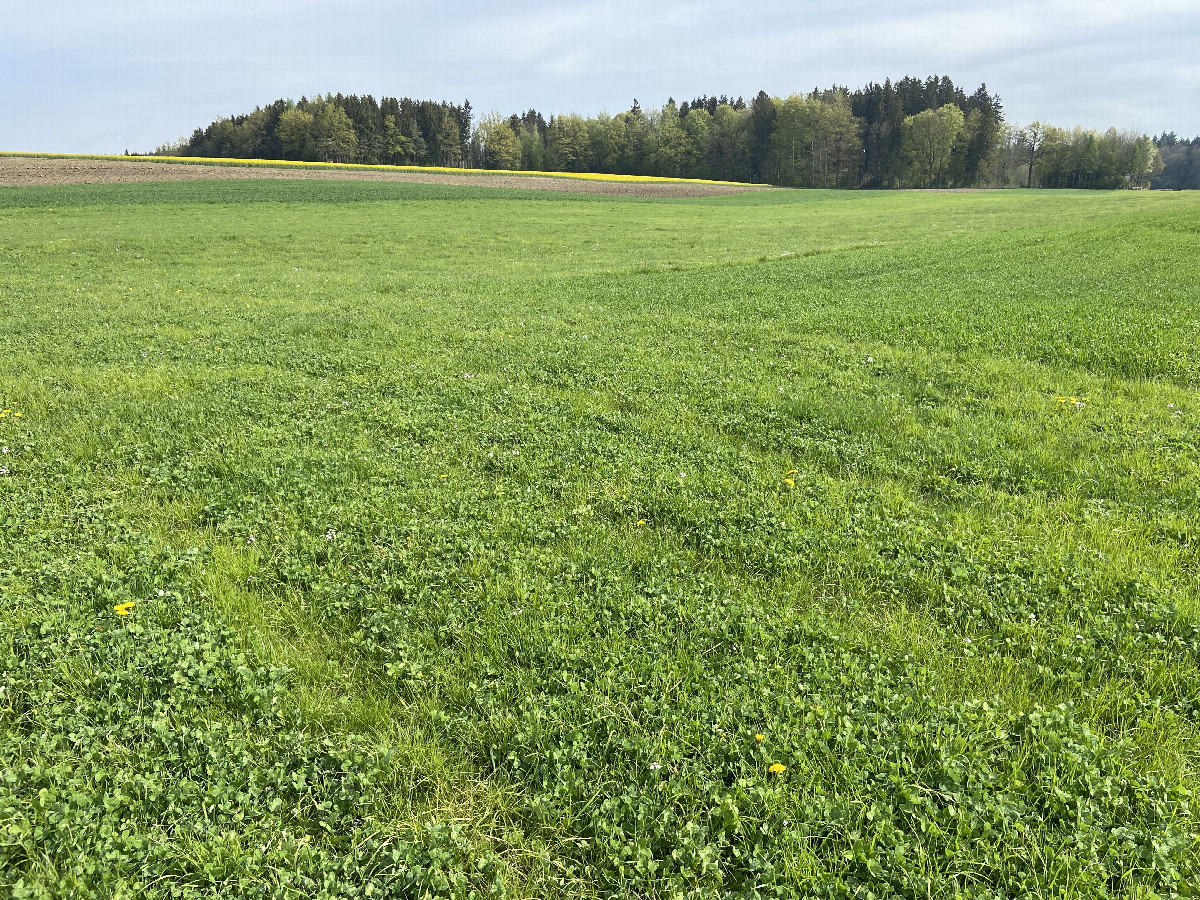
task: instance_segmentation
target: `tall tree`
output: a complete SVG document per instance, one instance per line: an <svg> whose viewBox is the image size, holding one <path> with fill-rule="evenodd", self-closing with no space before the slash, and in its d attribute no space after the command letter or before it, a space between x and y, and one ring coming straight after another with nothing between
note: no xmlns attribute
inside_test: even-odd
<svg viewBox="0 0 1200 900"><path fill-rule="evenodd" d="M982 84L966 102L965 138L963 142L962 175L964 184L975 186L991 182L992 174L997 162L1003 139L1003 125L1002 106L998 96L989 94L986 84Z"/></svg>
<svg viewBox="0 0 1200 900"><path fill-rule="evenodd" d="M549 124L547 135L547 146L552 154L556 169L572 172L583 171L589 156L590 142L587 127L582 117L578 115L572 114L552 118Z"/></svg>
<svg viewBox="0 0 1200 900"><path fill-rule="evenodd" d="M314 118L312 114L298 107L292 107L281 114L278 125L278 134L284 158L291 160L308 160L315 157L315 142L313 132Z"/></svg>
<svg viewBox="0 0 1200 900"><path fill-rule="evenodd" d="M933 187L945 184L945 177L955 145L963 135L964 117L961 108L952 104L946 104L936 110L926 110L904 119L904 146L919 184L924 187Z"/></svg>
<svg viewBox="0 0 1200 900"><path fill-rule="evenodd" d="M691 160L692 151L690 135L681 125L678 111L672 99L657 115L657 136L656 146L650 164L651 171L655 174L670 177L680 177L685 174Z"/></svg>
<svg viewBox="0 0 1200 900"><path fill-rule="evenodd" d="M1154 175L1162 172L1165 167L1157 146L1150 137L1144 135L1135 141L1131 152L1130 177L1133 187L1140 188L1148 188Z"/></svg>
<svg viewBox="0 0 1200 900"><path fill-rule="evenodd" d="M818 101L813 101L801 94L794 94L777 102L777 114L776 125L772 140L772 157L778 184L790 186L800 186L806 183L805 176L811 149L814 143L813 136L816 115L815 108Z"/></svg>
<svg viewBox="0 0 1200 900"><path fill-rule="evenodd" d="M411 138L404 134L398 118L394 115L387 115L384 120L382 142L382 155L385 163L399 165L410 163L413 159L415 147Z"/></svg>
<svg viewBox="0 0 1200 900"><path fill-rule="evenodd" d="M521 150L517 135L512 128L509 120L505 119L497 112L492 112L482 118L477 129L483 148L483 164L486 169L517 169L521 161Z"/></svg>
<svg viewBox="0 0 1200 900"><path fill-rule="evenodd" d="M1016 133L1016 141L1017 147L1027 167L1026 187L1031 188L1033 184L1034 168L1039 159L1047 152L1048 148L1053 146L1059 136L1056 129L1039 120L1036 120L1018 129Z"/></svg>
<svg viewBox="0 0 1200 900"><path fill-rule="evenodd" d="M814 165L814 173L820 171L820 186L836 188L842 186L844 176L852 169L857 170L861 153L861 123L853 114L848 95L844 90L836 89L825 93L814 108L815 114L811 141L818 165Z"/></svg>
<svg viewBox="0 0 1200 900"><path fill-rule="evenodd" d="M446 167L456 167L461 163L463 156L461 135L457 118L453 115L451 110L443 109L437 121L433 143L435 147L439 165Z"/></svg>
<svg viewBox="0 0 1200 900"><path fill-rule="evenodd" d="M707 150L710 139L709 135L712 118L705 106L692 106L681 122L688 136L688 160L686 173L689 177L706 178L711 174L707 160Z"/></svg>
<svg viewBox="0 0 1200 900"><path fill-rule="evenodd" d="M749 167L747 156L747 136L743 115L727 102L717 106L709 127L709 140L706 160L714 177L720 180L747 180Z"/></svg>
<svg viewBox="0 0 1200 900"><path fill-rule="evenodd" d="M324 162L353 162L357 148L357 137L351 122L344 110L329 99L317 105L313 115L312 133L317 153Z"/></svg>
<svg viewBox="0 0 1200 900"><path fill-rule="evenodd" d="M750 176L752 181L766 181L765 172L773 135L775 130L777 115L776 103L761 89L751 103L748 124L747 154L750 167Z"/></svg>

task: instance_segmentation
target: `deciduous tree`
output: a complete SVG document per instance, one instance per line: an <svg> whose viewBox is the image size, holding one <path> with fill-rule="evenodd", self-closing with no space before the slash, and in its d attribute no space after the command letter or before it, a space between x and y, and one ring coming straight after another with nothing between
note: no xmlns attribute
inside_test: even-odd
<svg viewBox="0 0 1200 900"><path fill-rule="evenodd" d="M904 120L903 144L913 172L919 184L924 187L932 187L945 183L945 175L955 146L962 136L964 129L964 115L960 108L952 104L946 104L936 110L925 110Z"/></svg>
<svg viewBox="0 0 1200 900"><path fill-rule="evenodd" d="M477 129L483 148L483 163L486 168L495 169L517 169L521 164L521 148L516 134L507 119L503 118L498 112L492 111L481 119Z"/></svg>
<svg viewBox="0 0 1200 900"><path fill-rule="evenodd" d="M313 131L314 116L310 113L297 107L293 107L286 110L280 115L277 132L284 158L291 160L308 160L314 158L315 141Z"/></svg>

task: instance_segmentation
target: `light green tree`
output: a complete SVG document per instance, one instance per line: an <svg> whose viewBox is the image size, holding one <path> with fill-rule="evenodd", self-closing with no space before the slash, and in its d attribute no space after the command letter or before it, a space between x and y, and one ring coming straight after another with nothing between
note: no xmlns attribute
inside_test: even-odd
<svg viewBox="0 0 1200 900"><path fill-rule="evenodd" d="M351 121L343 109L332 102L327 101L320 104L314 113L312 130L317 151L322 160L328 162L352 162L355 158L358 146L358 140Z"/></svg>
<svg viewBox="0 0 1200 900"><path fill-rule="evenodd" d="M707 110L702 107L691 109L683 119L683 127L688 136L688 161L686 173L689 177L702 178L709 178L710 170L706 159L711 121L711 117Z"/></svg>
<svg viewBox="0 0 1200 900"><path fill-rule="evenodd" d="M499 112L493 111L482 117L477 127L477 133L482 143L484 166L491 169L517 169L521 161L521 148L517 136L506 118L502 117Z"/></svg>
<svg viewBox="0 0 1200 900"><path fill-rule="evenodd" d="M745 110L740 111L726 103L717 106L710 122L707 161L711 167L713 176L721 180L740 180L746 177L748 162L747 132L744 124L748 116Z"/></svg>
<svg viewBox="0 0 1200 900"><path fill-rule="evenodd" d="M626 153L628 139L626 115L617 115L609 118L605 127L605 134L600 143L604 153L598 160L601 170L607 172L622 172L622 163Z"/></svg>
<svg viewBox="0 0 1200 900"><path fill-rule="evenodd" d="M824 94L815 108L812 136L815 150L819 158L820 187L841 187L845 176L852 170L857 171L861 146L861 123L853 114L849 96L840 89Z"/></svg>
<svg viewBox="0 0 1200 900"><path fill-rule="evenodd" d="M312 114L297 107L292 107L281 112L276 132L280 142L282 153L285 159L294 160L304 160L313 159L315 146L313 131L314 118Z"/></svg>
<svg viewBox="0 0 1200 900"><path fill-rule="evenodd" d="M534 128L533 130L523 130L519 138L521 150L521 160L520 167L525 170L542 171L547 170L547 154L545 144L539 132Z"/></svg>
<svg viewBox="0 0 1200 900"><path fill-rule="evenodd" d="M676 105L672 100L657 115L655 124L657 125L656 145L651 158L651 171L667 177L679 177L683 175L688 166L691 147L690 137L687 131L682 127Z"/></svg>
<svg viewBox="0 0 1200 900"><path fill-rule="evenodd" d="M1034 179L1034 169L1043 156L1055 149L1065 141L1066 137L1064 130L1036 120L1016 130L1015 136L1016 145L1027 169L1026 187L1031 189Z"/></svg>
<svg viewBox="0 0 1200 900"><path fill-rule="evenodd" d="M591 171L604 172L613 171L609 168L616 155L612 127L612 117L604 111L586 120L589 144L589 167Z"/></svg>
<svg viewBox="0 0 1200 900"><path fill-rule="evenodd" d="M1130 176L1130 186L1136 188L1149 188L1151 177L1162 171L1165 167L1158 149L1153 140L1145 135L1135 141L1131 149Z"/></svg>
<svg viewBox="0 0 1200 900"><path fill-rule="evenodd" d="M964 134L964 116L962 110L954 104L947 104L936 110L926 110L905 118L903 124L902 145L911 170L918 184L923 187L932 187L944 184L946 174L955 146Z"/></svg>
<svg viewBox="0 0 1200 900"><path fill-rule="evenodd" d="M586 164L590 143L586 123L581 116L575 114L556 116L549 124L547 134L547 145L555 160L557 168L566 171L582 171Z"/></svg>
<svg viewBox="0 0 1200 900"><path fill-rule="evenodd" d="M772 154L775 170L780 173L782 184L797 186L807 182L815 184L815 178L811 178L812 156L815 146L814 135L818 103L801 94L794 94L777 102L777 114L775 131L772 138Z"/></svg>

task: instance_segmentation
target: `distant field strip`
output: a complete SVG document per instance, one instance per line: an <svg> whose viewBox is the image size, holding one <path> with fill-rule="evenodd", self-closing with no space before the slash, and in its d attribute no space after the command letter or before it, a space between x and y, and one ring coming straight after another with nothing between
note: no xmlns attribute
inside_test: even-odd
<svg viewBox="0 0 1200 900"><path fill-rule="evenodd" d="M627 194L634 196L694 196L750 190L768 190L766 186L727 182L613 174L461 169L442 167L370 165L274 160L183 157L137 157L72 154L0 153L0 186L163 180L203 177L292 177L365 178L451 184L525 187L531 189ZM49 165L34 165L35 160L56 161ZM183 166L203 167L200 172Z"/></svg>

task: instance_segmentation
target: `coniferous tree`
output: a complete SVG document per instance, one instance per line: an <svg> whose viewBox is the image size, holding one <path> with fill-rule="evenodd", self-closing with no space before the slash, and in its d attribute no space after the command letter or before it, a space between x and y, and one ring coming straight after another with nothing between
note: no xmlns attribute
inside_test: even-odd
<svg viewBox="0 0 1200 900"><path fill-rule="evenodd" d="M1002 108L999 97L989 94L985 84L981 84L966 102L967 128L966 140L963 145L962 172L962 183L971 186L979 186L989 183L991 171L995 165L1003 137L1003 125Z"/></svg>
<svg viewBox="0 0 1200 900"><path fill-rule="evenodd" d="M748 124L747 153L750 169L751 181L766 181L765 170L775 128L777 113L775 104L765 91L760 91L752 102Z"/></svg>

